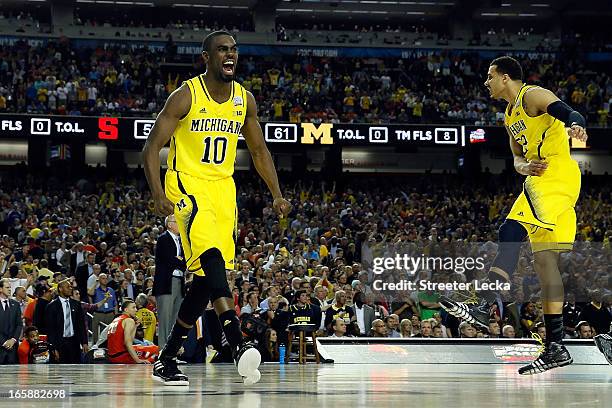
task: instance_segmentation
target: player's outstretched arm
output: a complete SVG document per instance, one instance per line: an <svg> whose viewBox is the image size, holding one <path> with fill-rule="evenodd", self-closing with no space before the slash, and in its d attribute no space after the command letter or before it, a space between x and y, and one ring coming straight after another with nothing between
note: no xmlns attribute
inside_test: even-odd
<svg viewBox="0 0 612 408"><path fill-rule="evenodd" d="M242 132L255 165L256 170L265 182L271 192L274 202L273 206L276 212L281 216L286 216L291 209L290 203L283 198L281 193L277 175L271 155L265 143L262 131L257 116L257 105L252 93L247 91L247 111L244 125L242 128Z"/></svg>
<svg viewBox="0 0 612 408"><path fill-rule="evenodd" d="M158 116L154 125L149 134L143 150L144 164L145 173L155 204L155 212L159 215L166 216L172 214L174 206L166 197L162 188L160 177L160 164L159 153L162 147L167 144L175 130L179 120L189 112L191 105L191 94L187 85L183 84L180 88L174 91L168 98L164 107Z"/></svg>
<svg viewBox="0 0 612 408"><path fill-rule="evenodd" d="M541 114L546 113L563 122L568 129L569 136L585 142L588 137L585 129L586 125L586 121L583 115L573 109L568 105L562 101L551 91L540 87L529 89L524 95L523 100L523 105L527 113L531 116L537 116Z"/></svg>

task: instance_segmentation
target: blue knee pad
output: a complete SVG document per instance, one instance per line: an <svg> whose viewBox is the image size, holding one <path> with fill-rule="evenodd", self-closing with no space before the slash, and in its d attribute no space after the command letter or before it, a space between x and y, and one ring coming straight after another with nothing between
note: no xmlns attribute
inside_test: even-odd
<svg viewBox="0 0 612 408"><path fill-rule="evenodd" d="M521 246L527 235L527 231L518 221L514 220L506 219L499 229L499 241L498 252L493 262L492 266L502 270L511 276L516 268L517 263Z"/></svg>

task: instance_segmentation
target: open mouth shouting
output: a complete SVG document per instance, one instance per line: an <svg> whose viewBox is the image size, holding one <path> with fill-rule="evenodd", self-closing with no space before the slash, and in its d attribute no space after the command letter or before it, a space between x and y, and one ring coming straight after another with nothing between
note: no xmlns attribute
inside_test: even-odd
<svg viewBox="0 0 612 408"><path fill-rule="evenodd" d="M233 75L235 70L235 61L230 59L223 62L222 67L223 73L226 75Z"/></svg>

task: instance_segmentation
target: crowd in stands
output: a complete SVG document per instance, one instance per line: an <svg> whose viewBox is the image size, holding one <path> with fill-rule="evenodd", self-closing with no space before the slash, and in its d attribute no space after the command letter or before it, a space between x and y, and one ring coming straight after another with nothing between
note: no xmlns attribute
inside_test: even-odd
<svg viewBox="0 0 612 408"><path fill-rule="evenodd" d="M281 172L281 186L294 207L289 217L278 220L271 208L271 200L260 180L250 173L237 173L239 219L235 269L227 274L234 296L236 312L243 318L256 316L267 328L260 344L266 360L278 360L278 344L286 339L287 326L306 309L321 335L395 337L528 337L533 333L543 334L541 304L530 252L525 247L514 275L512 293L492 307L489 332L451 317L439 307L438 298L447 291L379 291L373 281L428 280L433 282L466 281L479 277L479 271L418 270L413 276L402 270L390 270L381 275L373 274L374 258L399 253L435 256L483 256L488 266L495 253L496 230L521 187L506 176L483 175L478 186L457 176L416 175L397 178L344 178L332 184L321 173L296 177ZM72 297L90 313L98 308L117 313L124 299L138 298L132 316L139 310L156 312L156 300L151 291L155 277L155 241L164 230L164 221L152 214L152 201L141 170L118 178L99 171L84 172L77 181L51 175L34 175L21 166L1 175L0 192L0 274L10 285L10 293L23 309L24 327L37 326L25 330L25 340L45 333L45 315L40 310L59 292L67 297L66 278L73 287ZM561 270L569 297L564 309L567 338L591 338L594 334L608 331L612 306L611 277L612 201L609 175L602 178L586 176L577 209L578 223L576 251L562 256ZM149 318L137 340L155 342L155 318ZM91 269L86 286L74 275ZM96 332L104 327L93 322L87 318L88 330Z"/></svg>
<svg viewBox="0 0 612 408"><path fill-rule="evenodd" d="M41 21L49 20L43 17L46 13L41 13L37 10L29 11L6 11L0 10L0 23L7 22L15 22L21 25L36 26L36 27L40 26Z"/></svg>
<svg viewBox="0 0 612 408"><path fill-rule="evenodd" d="M182 30L205 31L217 30L221 29L234 32L247 31L254 31L252 20L251 16L244 10L234 10L231 14L225 13L220 13L210 10L194 12L188 9L174 8L167 12L161 12L157 11L149 15L150 10L145 10L145 14L141 8L131 9L119 8L116 13L109 14L113 17L104 18L96 8L89 10L82 10L75 12L74 21L75 26L93 27L100 26L130 28L144 28L157 29L161 28Z"/></svg>
<svg viewBox="0 0 612 408"><path fill-rule="evenodd" d="M441 52L424 56L417 54L402 59L297 57L269 58L264 59L242 55L236 79L253 92L258 102L259 114L263 121L370 123L447 123L483 125L503 124L504 103L491 101L483 82L489 61L470 53L460 54ZM79 49L72 47L67 39L41 46L30 46L24 43L0 47L0 112L17 112L89 115L154 116L161 108L167 96L179 86L181 81L204 71L199 61L178 73L162 63L168 58L165 52L146 49L115 48ZM522 58L526 82L541 85L550 89L586 116L590 126L611 126L612 82L608 73L574 60L559 60L532 56Z"/></svg>

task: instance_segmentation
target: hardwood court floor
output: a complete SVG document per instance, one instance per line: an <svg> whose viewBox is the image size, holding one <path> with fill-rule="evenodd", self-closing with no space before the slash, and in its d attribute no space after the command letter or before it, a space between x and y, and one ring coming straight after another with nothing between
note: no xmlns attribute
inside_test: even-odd
<svg viewBox="0 0 612 408"><path fill-rule="evenodd" d="M472 408L487 407L609 407L612 400L612 367L603 365L593 366L573 365L535 376L520 377L516 372L518 365L455 364L365 365L291 365L266 364L261 367L262 380L254 386L245 387L232 365L200 365L182 366L191 383L190 387L168 387L153 381L150 376L152 366L105 365L39 366L0 366L0 406L13 407L130 407L189 408L193 407L262 408L274 407L297 408L334 407L468 407ZM66 390L66 399L10 400L7 395L10 389L32 390L43 389Z"/></svg>

